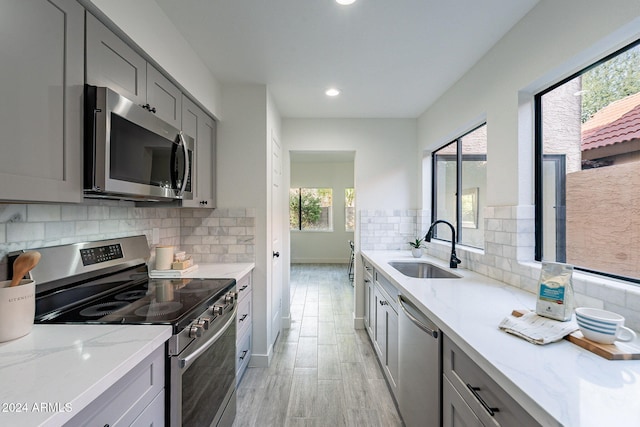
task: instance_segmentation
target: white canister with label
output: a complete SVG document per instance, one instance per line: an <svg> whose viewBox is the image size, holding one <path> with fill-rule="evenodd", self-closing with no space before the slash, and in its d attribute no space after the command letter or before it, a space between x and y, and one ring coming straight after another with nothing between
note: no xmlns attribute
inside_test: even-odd
<svg viewBox="0 0 640 427"><path fill-rule="evenodd" d="M9 341L26 335L30 333L34 324L35 310L35 281L26 279L20 281L18 285L10 287L11 281L4 281L0 282L0 342Z"/></svg>

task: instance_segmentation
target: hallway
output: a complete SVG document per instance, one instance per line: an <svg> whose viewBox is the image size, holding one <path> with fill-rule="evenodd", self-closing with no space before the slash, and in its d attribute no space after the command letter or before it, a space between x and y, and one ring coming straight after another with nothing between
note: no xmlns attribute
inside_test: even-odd
<svg viewBox="0 0 640 427"><path fill-rule="evenodd" d="M353 288L348 279L346 264L292 264L291 269L291 329L284 329L277 342L270 368L248 368L237 390L237 413L234 426L402 426L401 421L366 332L353 329Z"/></svg>

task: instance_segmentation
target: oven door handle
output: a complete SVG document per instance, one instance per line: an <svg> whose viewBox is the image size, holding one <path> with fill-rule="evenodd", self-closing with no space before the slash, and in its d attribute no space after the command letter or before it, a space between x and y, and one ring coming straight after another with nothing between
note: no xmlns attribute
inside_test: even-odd
<svg viewBox="0 0 640 427"><path fill-rule="evenodd" d="M215 335L210 338L203 344L198 347L194 352L183 358L179 359L178 366L182 369L187 369L195 360L218 340L228 329L232 325L236 322L237 305L235 305L231 315L229 319L226 323Z"/></svg>

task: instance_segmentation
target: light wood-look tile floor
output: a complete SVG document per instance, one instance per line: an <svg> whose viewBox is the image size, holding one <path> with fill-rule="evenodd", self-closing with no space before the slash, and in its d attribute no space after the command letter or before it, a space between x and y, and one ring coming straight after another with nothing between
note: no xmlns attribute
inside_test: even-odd
<svg viewBox="0 0 640 427"><path fill-rule="evenodd" d="M234 427L255 426L364 426L403 426L366 331L353 329L353 288L349 280L346 265L305 264L291 266L291 328L283 330L276 343L273 360L269 368L248 368L237 390L237 413Z"/></svg>

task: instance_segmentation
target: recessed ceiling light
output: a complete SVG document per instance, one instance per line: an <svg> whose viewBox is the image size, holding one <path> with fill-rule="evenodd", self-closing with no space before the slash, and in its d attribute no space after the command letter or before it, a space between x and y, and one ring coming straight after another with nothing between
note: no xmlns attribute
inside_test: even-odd
<svg viewBox="0 0 640 427"><path fill-rule="evenodd" d="M330 97L334 97L340 94L340 90L339 90L336 88L330 88L325 91L325 94Z"/></svg>
<svg viewBox="0 0 640 427"><path fill-rule="evenodd" d="M337 3L341 5L348 5L352 4L357 0L336 0Z"/></svg>

